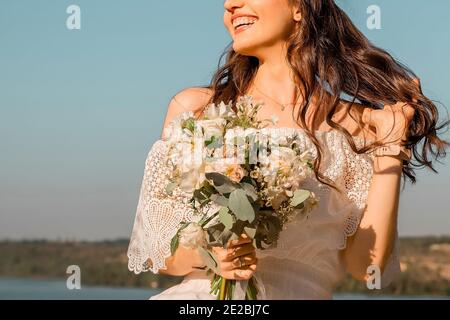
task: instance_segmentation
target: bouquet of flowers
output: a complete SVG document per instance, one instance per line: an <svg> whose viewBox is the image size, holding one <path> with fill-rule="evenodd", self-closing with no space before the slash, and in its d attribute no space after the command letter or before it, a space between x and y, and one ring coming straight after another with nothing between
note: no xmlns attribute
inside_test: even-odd
<svg viewBox="0 0 450 320"><path fill-rule="evenodd" d="M189 195L190 203L199 217L197 222L182 222L177 234L172 238L171 247L172 255L179 245L189 248L197 248L208 266L209 272L214 272L210 291L221 300L234 299L236 280L223 279L217 272L218 262L210 248L214 246L226 247L229 241L237 239L244 233L251 238L255 247L262 250L276 246L280 233L287 225L299 215L307 217L319 200L314 193L302 188L305 180L313 174L312 156L309 151L301 150L296 135L275 137L261 131L269 120L257 120L257 114L262 104L254 103L251 96L244 96L239 99L235 105L222 103L218 105L212 104L208 106L202 119L197 119L190 113L186 113L171 123L166 134L169 142L169 161L173 169L166 190L168 194L179 192ZM245 299L252 300L257 298L258 288L253 278L246 282Z"/></svg>

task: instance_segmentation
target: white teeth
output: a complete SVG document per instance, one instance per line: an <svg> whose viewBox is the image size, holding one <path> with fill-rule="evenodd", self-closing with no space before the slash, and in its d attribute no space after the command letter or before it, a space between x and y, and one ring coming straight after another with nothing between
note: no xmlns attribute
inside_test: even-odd
<svg viewBox="0 0 450 320"><path fill-rule="evenodd" d="M255 23L257 20L256 18L252 17L247 17L243 16L245 17L240 17L233 20L233 26L236 28L242 25L246 25Z"/></svg>

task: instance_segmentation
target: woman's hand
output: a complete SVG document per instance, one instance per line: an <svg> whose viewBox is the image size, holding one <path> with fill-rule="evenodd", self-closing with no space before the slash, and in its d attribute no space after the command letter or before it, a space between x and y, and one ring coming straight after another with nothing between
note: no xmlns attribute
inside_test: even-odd
<svg viewBox="0 0 450 320"><path fill-rule="evenodd" d="M217 257L219 264L218 270L220 271L219 275L226 279L241 280L249 280L255 273L257 264L256 249L253 245L251 238L244 234L237 240L232 240L230 241L227 249L219 247L213 247L212 251Z"/></svg>
<svg viewBox="0 0 450 320"><path fill-rule="evenodd" d="M409 125L413 118L415 112L413 107L406 103L400 102L393 105L385 105L383 109L379 110L376 110L369 108L364 109L362 118L362 122L376 128L377 139L384 144L400 144L407 139ZM420 80L415 78L414 82L420 87Z"/></svg>

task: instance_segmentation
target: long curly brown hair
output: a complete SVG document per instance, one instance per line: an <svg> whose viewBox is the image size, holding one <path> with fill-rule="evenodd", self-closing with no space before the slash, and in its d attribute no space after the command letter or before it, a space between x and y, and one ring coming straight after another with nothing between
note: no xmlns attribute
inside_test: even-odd
<svg viewBox="0 0 450 320"><path fill-rule="evenodd" d="M349 108L357 101L367 107L380 110L386 104L394 104L400 101L410 104L416 111L409 128L409 138L405 145L413 150L413 160L403 165L403 176L416 183L415 168L427 167L436 172L432 162L446 156L446 148L450 143L438 137L440 131L446 129L450 121L438 124L438 109L434 102L424 95L420 87L412 81L418 77L409 69L396 60L384 50L374 46L352 22L348 16L331 0L289 0L292 5L298 5L303 17L288 40L287 60L294 73L296 86L296 97L302 96L302 103L293 118L304 129L317 148L318 154L315 164L315 173L318 180L328 185L333 184L319 172L322 155L322 150L313 130L306 125L306 113L314 96L319 98L313 102L329 110L326 116L326 121L329 126L343 133L354 152L362 154L382 144L377 141L358 150L350 133L343 127L331 119L342 99L342 94L350 95ZM229 102L234 101L249 89L252 80L258 69L259 61L256 57L242 55L234 51L231 44L221 56L218 69L207 88L212 89L212 96L209 103ZM226 56L225 64L221 63Z"/></svg>

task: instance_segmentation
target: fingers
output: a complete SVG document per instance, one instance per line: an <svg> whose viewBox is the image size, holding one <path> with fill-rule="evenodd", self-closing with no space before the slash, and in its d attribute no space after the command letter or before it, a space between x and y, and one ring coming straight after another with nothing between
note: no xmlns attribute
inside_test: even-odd
<svg viewBox="0 0 450 320"><path fill-rule="evenodd" d="M242 234L240 238L235 240L231 240L228 242L228 246L230 247L234 247L242 244L251 243L252 241L252 239L245 234Z"/></svg>
<svg viewBox="0 0 450 320"><path fill-rule="evenodd" d="M243 234L239 239L230 240L226 249L221 247L213 247L212 249L219 261L220 269L220 275L227 279L246 280L251 278L256 270L256 266L258 261L256 257L256 249L253 245L253 240L247 235Z"/></svg>
<svg viewBox="0 0 450 320"><path fill-rule="evenodd" d="M222 276L227 279L244 280L249 280L254 274L256 272L257 266L256 264L251 264L253 265L248 266L243 269L235 269L231 271L222 273Z"/></svg>
<svg viewBox="0 0 450 320"><path fill-rule="evenodd" d="M213 248L213 250L216 254L218 259L219 260L223 262L229 262L233 260L238 257L255 253L256 251L255 247L251 244L248 243L240 246L227 249L217 247Z"/></svg>
<svg viewBox="0 0 450 320"><path fill-rule="evenodd" d="M237 269L233 271L235 279L238 280L248 280L253 276L256 271L257 267L256 264L255 264L248 266L248 268L243 270L241 269Z"/></svg>
<svg viewBox="0 0 450 320"><path fill-rule="evenodd" d="M231 270L239 268L243 268L247 266L249 266L253 264L256 264L257 262L256 254L252 254L250 255L242 256L234 259L230 262L226 263L228 264L228 270Z"/></svg>
<svg viewBox="0 0 450 320"><path fill-rule="evenodd" d="M255 252L256 250L254 246L252 244L248 243L231 249L228 249L225 256L223 258L224 261L231 261L238 257L247 255Z"/></svg>
<svg viewBox="0 0 450 320"><path fill-rule="evenodd" d="M238 258L235 258L235 259L229 262L223 262L221 263L221 267L222 271L226 272L235 270L236 269L246 269L250 266L255 264L256 265L258 261L258 260L255 255L249 255Z"/></svg>

